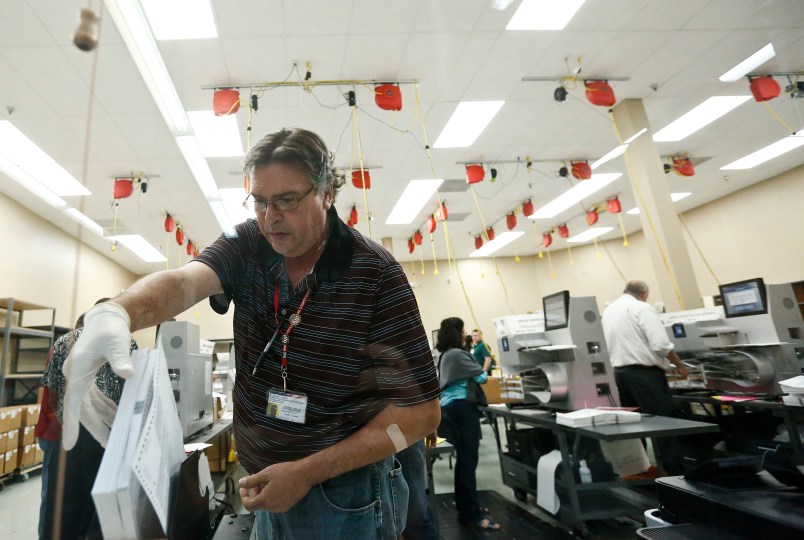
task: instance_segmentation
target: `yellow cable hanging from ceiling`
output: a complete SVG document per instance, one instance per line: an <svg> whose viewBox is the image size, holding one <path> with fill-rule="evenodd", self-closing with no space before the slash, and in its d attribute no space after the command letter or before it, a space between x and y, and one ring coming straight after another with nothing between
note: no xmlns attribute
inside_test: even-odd
<svg viewBox="0 0 804 540"><path fill-rule="evenodd" d="M437 177L433 163L426 128L421 110L420 99L418 88L418 82L414 86L415 97L417 112L421 122L421 126L425 143L425 150L431 170L433 178ZM476 328L480 329L481 327L476 316L471 302L456 259L455 270L466 304ZM450 256L450 249L454 255L454 251L448 229L447 221L445 219L444 224L446 242L448 247L448 261ZM440 204L440 193L436 191ZM423 267L423 258L422 261L422 272L424 272Z"/></svg>
<svg viewBox="0 0 804 540"><path fill-rule="evenodd" d="M678 213L679 219L683 227L687 233L695 248L701 258L703 262L710 274L719 286L721 282L714 272L705 256L688 227L686 222L682 214Z"/></svg>
<svg viewBox="0 0 804 540"><path fill-rule="evenodd" d="M428 136L421 108L420 98L418 90L418 84L414 84L415 106L414 121L416 117L420 118L423 139L425 144L425 150L431 170L432 178L437 178L431 156ZM447 223L445 218L444 222L444 228L445 242L447 249L447 259L450 272L452 274L452 263L450 254L452 246ZM444 204L437 189L436 192L439 208ZM435 251L434 253L434 263L435 261ZM457 267L457 259L456 264Z"/></svg>
<svg viewBox="0 0 804 540"><path fill-rule="evenodd" d="M773 118L777 121L787 130L789 134L794 134L797 132L793 128L784 121L773 109L768 101L764 101L763 104L768 112L770 113Z"/></svg>
<svg viewBox="0 0 804 540"><path fill-rule="evenodd" d="M364 164L360 131L358 114L357 113L357 105L352 106L353 114L354 128L356 131L356 136L358 152L358 157L361 174L361 178L364 178L363 174L364 170ZM371 216L367 194L365 179L362 184L362 188L366 215L366 219L368 230L368 234L369 238L372 238L371 225Z"/></svg>
<svg viewBox="0 0 804 540"><path fill-rule="evenodd" d="M434 270L433 274L438 275L439 273L435 251L434 242L434 237L432 233L429 234L430 238L431 246L433 256Z"/></svg>
<svg viewBox="0 0 804 540"><path fill-rule="evenodd" d="M423 258L423 250L422 246L419 246L419 250L421 265L421 272L423 276L425 272L425 268Z"/></svg>
<svg viewBox="0 0 804 540"><path fill-rule="evenodd" d="M553 267L552 262L550 251L549 249L546 249L547 256L548 260L549 268L550 271L549 276L551 279L555 278L555 275Z"/></svg>
<svg viewBox="0 0 804 540"><path fill-rule="evenodd" d="M512 314L515 313L510 303L510 297L506 286L501 274L497 260L495 255L491 254L495 268L495 273L499 278L502 288L503 287L506 304ZM474 202L478 212L486 242L490 241L489 239L488 232L481 209L480 208L475 189L473 184L470 184L470 188L472 193Z"/></svg>
<svg viewBox="0 0 804 540"><path fill-rule="evenodd" d="M643 211L654 238L664 266L667 272L678 301L681 310L685 310L686 308L676 277L669 262L667 254L661 242L656 230L655 225L645 203L644 197L638 180L629 157L627 148L623 154L628 171L639 200L639 204ZM612 109L609 114L619 144L623 145L623 140L620 133ZM622 212L618 212L618 216L621 216ZM622 221L620 217L621 228L622 226ZM625 232L623 226L623 233Z"/></svg>

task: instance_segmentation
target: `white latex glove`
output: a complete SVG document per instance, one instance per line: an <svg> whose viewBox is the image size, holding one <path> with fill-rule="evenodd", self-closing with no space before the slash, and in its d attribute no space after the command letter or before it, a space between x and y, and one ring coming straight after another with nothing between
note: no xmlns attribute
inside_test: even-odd
<svg viewBox="0 0 804 540"><path fill-rule="evenodd" d="M80 422L95 439L100 443L103 448L107 447L111 429L118 407L116 403L105 395L94 383L85 395L82 403L82 407L80 417Z"/></svg>
<svg viewBox="0 0 804 540"><path fill-rule="evenodd" d="M90 388L94 386L97 371L107 360L118 376L127 379L134 373L130 350L131 336L130 329L130 319L124 308L115 303L107 302L93 307L85 316L85 324L84 329L63 366L63 372L67 382L63 410L62 443L65 450L72 449L78 439L79 422L84 415L93 415L89 412L92 407L102 406L100 401L90 399L85 404L84 399ZM95 417L102 417L102 413L96 413ZM95 425L91 417L88 422Z"/></svg>

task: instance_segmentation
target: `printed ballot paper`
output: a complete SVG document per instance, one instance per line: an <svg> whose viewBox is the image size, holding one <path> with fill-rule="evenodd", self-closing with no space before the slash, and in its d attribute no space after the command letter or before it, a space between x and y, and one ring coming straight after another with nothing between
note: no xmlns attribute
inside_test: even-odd
<svg viewBox="0 0 804 540"><path fill-rule="evenodd" d="M132 362L138 368L132 377L126 380L106 450L93 487L92 493L103 535L106 540L164 537L167 530L170 495L185 455L182 442L182 431L168 375L165 357L160 345L157 350L138 350L132 353Z"/></svg>

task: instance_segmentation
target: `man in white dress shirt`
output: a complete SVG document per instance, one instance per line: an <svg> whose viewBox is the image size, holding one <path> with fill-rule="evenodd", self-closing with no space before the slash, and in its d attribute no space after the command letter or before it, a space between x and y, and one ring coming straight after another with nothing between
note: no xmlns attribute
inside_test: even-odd
<svg viewBox="0 0 804 540"><path fill-rule="evenodd" d="M613 368L622 406L637 406L641 413L672 417L677 415L677 408L668 386L665 370L672 363L681 377L686 378L688 370L675 352L656 309L647 302L649 287L644 281L631 280L626 285L623 295L607 306L602 317L602 325ZM664 471L671 475L683 474L682 454L675 438L654 438Z"/></svg>

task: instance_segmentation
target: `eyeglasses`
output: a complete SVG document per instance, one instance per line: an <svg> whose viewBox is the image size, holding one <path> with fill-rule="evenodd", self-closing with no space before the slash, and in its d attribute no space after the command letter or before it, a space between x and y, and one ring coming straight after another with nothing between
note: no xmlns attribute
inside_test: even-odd
<svg viewBox="0 0 804 540"><path fill-rule="evenodd" d="M316 188L313 186L301 195L287 195L270 200L264 200L254 199L250 193L243 202L244 207L248 211L255 214L264 214L270 205L274 210L285 212L297 209L301 201Z"/></svg>

